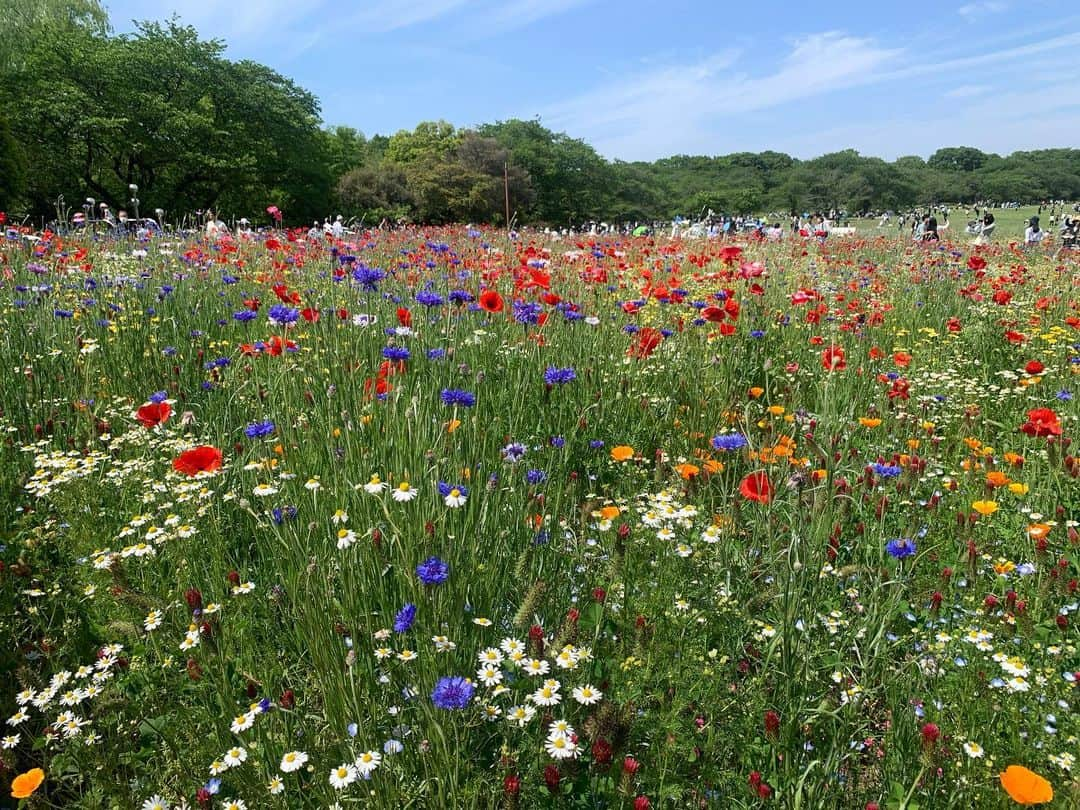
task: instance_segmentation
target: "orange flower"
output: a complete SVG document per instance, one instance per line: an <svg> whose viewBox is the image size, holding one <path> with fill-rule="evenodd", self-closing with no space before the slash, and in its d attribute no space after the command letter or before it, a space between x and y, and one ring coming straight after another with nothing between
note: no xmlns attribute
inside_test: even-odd
<svg viewBox="0 0 1080 810"><path fill-rule="evenodd" d="M455 419L451 419L446 425L446 429L448 433L452 433L457 430L460 425L462 424L460 420Z"/></svg>
<svg viewBox="0 0 1080 810"><path fill-rule="evenodd" d="M695 465L687 463L676 464L674 468L684 480L689 480L700 473L700 468Z"/></svg>
<svg viewBox="0 0 1080 810"><path fill-rule="evenodd" d="M601 518L605 520L612 520L620 514L620 510L619 506L610 505L602 507L599 511Z"/></svg>
<svg viewBox="0 0 1080 810"><path fill-rule="evenodd" d="M986 483L991 487L1001 487L1011 482L1007 475L1000 471L993 471L986 474Z"/></svg>
<svg viewBox="0 0 1080 810"><path fill-rule="evenodd" d="M764 389L761 387L755 386L750 388L748 393L751 398L757 399L764 393Z"/></svg>
<svg viewBox="0 0 1080 810"><path fill-rule="evenodd" d="M998 506L997 502L990 500L980 500L972 503L972 509L984 517L991 515L998 510Z"/></svg>
<svg viewBox="0 0 1080 810"><path fill-rule="evenodd" d="M612 448L610 452L611 458L616 461L625 461L633 458L635 451L631 446L621 445Z"/></svg>
<svg viewBox="0 0 1080 810"><path fill-rule="evenodd" d="M1043 523L1033 523L1027 527L1027 532L1030 537L1037 540L1046 537L1051 529L1050 525Z"/></svg>
<svg viewBox="0 0 1080 810"><path fill-rule="evenodd" d="M861 426L869 428L875 428L881 425L883 421L879 418L859 417L859 422Z"/></svg>
<svg viewBox="0 0 1080 810"><path fill-rule="evenodd" d="M38 788L44 780L45 776L44 771L40 768L35 768L15 777L11 785L11 797L18 799L22 799L31 796Z"/></svg>
<svg viewBox="0 0 1080 810"><path fill-rule="evenodd" d="M714 459L710 459L704 462L704 469L707 474L713 474L722 472L724 469L723 463Z"/></svg>
<svg viewBox="0 0 1080 810"><path fill-rule="evenodd" d="M1011 798L1019 804L1026 805L1040 804L1051 801L1054 795L1053 788L1047 780L1025 767L1017 765L1011 765L999 777L1002 786Z"/></svg>

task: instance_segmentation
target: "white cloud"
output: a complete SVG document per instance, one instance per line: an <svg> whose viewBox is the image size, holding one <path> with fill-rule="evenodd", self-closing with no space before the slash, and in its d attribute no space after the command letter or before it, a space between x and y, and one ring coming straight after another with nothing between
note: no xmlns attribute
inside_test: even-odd
<svg viewBox="0 0 1080 810"><path fill-rule="evenodd" d="M975 20L990 14L999 13L1008 9L1008 3L1003 0L980 0L964 4L956 10L959 14L969 20Z"/></svg>
<svg viewBox="0 0 1080 810"><path fill-rule="evenodd" d="M800 38L774 72L760 77L730 71L739 56L738 51L725 51L690 65L664 67L645 74L625 77L614 87L602 87L548 107L540 116L550 125L585 138L603 154L628 159L648 158L696 149L702 151L717 151L706 147L712 133L736 125L734 116L835 91L865 82L876 68L886 66L902 54L901 50L878 47L873 41L832 31Z"/></svg>
<svg viewBox="0 0 1080 810"><path fill-rule="evenodd" d="M682 153L715 154L740 148L758 150L779 142L793 143L820 106L814 99L860 87L890 83L897 85L896 102L926 111L929 100L944 96L954 102L987 98L996 107L999 118L1016 119L1013 109L997 101L1016 86L1014 76L1050 58L1057 64L1057 76L1075 75L1080 65L1080 33L1070 33L1005 48L989 49L973 44L975 55L927 60L923 54L883 46L872 40L830 31L800 39L769 74L754 76L736 70L738 53L729 51L692 64L659 67L603 85L540 110L544 124L585 139L606 156L634 160ZM864 122L857 98L848 93L853 105L843 116L852 126L831 130L834 140L823 151L857 145L845 132L865 132L876 124ZM982 82L942 88L949 78L974 72ZM1028 143L1040 143L1046 122L1027 122ZM935 122L922 122L927 134L942 144L941 128ZM979 116L979 126L997 127L986 116ZM955 122L951 108L940 112ZM870 140L869 144L872 154L882 153ZM900 153L910 153L915 147L899 147ZM1013 125L998 131L1018 132ZM785 108L783 118L772 108ZM765 129L769 121L775 121L774 129Z"/></svg>
<svg viewBox="0 0 1080 810"><path fill-rule="evenodd" d="M991 89L988 85L982 84L980 85L962 85L947 91L943 94L945 98L969 98L985 94Z"/></svg>
<svg viewBox="0 0 1080 810"><path fill-rule="evenodd" d="M358 34L386 33L440 18L464 5L466 0L412 0L406 3L399 0L377 0L372 3L362 3L352 12L329 21L333 29Z"/></svg>

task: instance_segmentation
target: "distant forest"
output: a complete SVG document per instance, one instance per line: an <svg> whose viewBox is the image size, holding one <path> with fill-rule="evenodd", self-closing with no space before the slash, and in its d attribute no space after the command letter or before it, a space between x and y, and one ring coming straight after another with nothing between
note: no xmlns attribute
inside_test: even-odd
<svg viewBox="0 0 1080 810"><path fill-rule="evenodd" d="M803 161L772 151L707 157L680 155L649 162L608 161L586 142L550 130L535 120L508 120L459 129L443 121L420 123L414 130L368 137L348 126L323 127L317 97L265 65L225 59L222 42L201 40L194 29L175 22L141 24L133 35L113 35L98 0L13 0L0 34L0 209L14 216L54 217L60 194L76 210L87 195L123 209L135 184L145 212L161 207L170 219L211 208L226 216L255 216L276 204L289 224L302 224L330 214L422 222L502 222L508 184L511 210L518 222L559 225L587 221L665 220L677 214L693 217L705 209L734 214L796 210L896 210L938 202L1080 200L1080 149L1047 149L1000 156L969 147L941 148L927 159L912 155L889 162L846 150Z"/></svg>

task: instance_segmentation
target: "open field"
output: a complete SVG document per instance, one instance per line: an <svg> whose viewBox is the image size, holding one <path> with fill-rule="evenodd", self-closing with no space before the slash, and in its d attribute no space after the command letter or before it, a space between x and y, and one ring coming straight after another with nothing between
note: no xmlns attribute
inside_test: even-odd
<svg viewBox="0 0 1080 810"><path fill-rule="evenodd" d="M0 249L0 344L6 372L0 385L0 636L3 795L15 775L43 769L27 807L326 807L1003 808L1037 800L1057 808L1078 807L1079 472L1080 298L1077 256L1008 247L1027 211L1001 212L996 244L916 246L897 238L724 243L655 240L577 241L459 228L364 233L337 243L283 233L217 241L80 242L8 240Z"/></svg>

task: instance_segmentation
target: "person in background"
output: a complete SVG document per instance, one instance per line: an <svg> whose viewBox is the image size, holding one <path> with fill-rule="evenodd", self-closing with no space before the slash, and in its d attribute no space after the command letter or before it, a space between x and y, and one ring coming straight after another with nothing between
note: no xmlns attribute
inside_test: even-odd
<svg viewBox="0 0 1080 810"><path fill-rule="evenodd" d="M1039 220L1039 216L1032 216L1026 229L1024 239L1025 245L1037 245L1046 237L1046 232L1040 228Z"/></svg>
<svg viewBox="0 0 1080 810"><path fill-rule="evenodd" d="M344 230L343 219L342 215L338 214L332 226L332 231L333 235L336 239L340 239L342 237Z"/></svg>
<svg viewBox="0 0 1080 810"><path fill-rule="evenodd" d="M938 232L938 223L936 217L926 217L923 232L921 238L922 242L936 242L941 240Z"/></svg>

